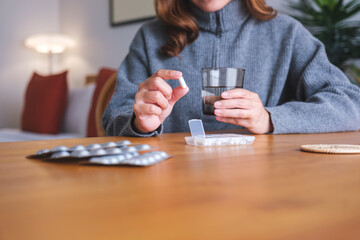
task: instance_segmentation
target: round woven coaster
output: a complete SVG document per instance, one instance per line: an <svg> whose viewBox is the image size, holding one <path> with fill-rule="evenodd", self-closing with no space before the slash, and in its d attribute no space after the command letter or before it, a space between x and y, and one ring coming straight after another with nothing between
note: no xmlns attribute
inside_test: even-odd
<svg viewBox="0 0 360 240"><path fill-rule="evenodd" d="M338 144L312 144L308 145L301 145L301 150L309 152L323 153L334 154L360 154L360 145L356 145Z"/></svg>

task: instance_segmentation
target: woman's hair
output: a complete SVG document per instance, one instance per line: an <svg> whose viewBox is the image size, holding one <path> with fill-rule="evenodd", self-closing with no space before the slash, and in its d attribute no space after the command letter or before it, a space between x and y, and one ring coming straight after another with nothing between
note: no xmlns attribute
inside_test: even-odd
<svg viewBox="0 0 360 240"><path fill-rule="evenodd" d="M168 42L160 48L163 54L168 57L179 56L186 45L190 44L196 40L199 34L199 28L195 17L191 15L190 11L189 0L155 0L155 6L157 17L164 25L166 33L169 38ZM275 17L278 13L271 7L267 6L264 0L239 0L242 1L246 1L247 6L252 16L260 20L266 21Z"/></svg>

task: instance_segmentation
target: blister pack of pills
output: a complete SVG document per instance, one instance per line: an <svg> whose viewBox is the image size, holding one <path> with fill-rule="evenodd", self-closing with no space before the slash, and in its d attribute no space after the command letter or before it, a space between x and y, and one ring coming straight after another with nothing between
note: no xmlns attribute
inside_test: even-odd
<svg viewBox="0 0 360 240"><path fill-rule="evenodd" d="M217 146L242 145L248 145L253 144L255 140L255 136L250 136L238 134L210 134L206 135L203 126L202 121L197 119L193 119L189 121L189 125L192 136L190 137L185 137L185 140L188 145L198 146L202 147Z"/></svg>
<svg viewBox="0 0 360 240"><path fill-rule="evenodd" d="M141 155L137 153L125 154L109 156L106 156L90 158L89 161L81 162L80 161L81 164L94 165L103 165L114 166L119 165L142 166L149 166L169 158L170 157L167 153L160 151L153 151L151 152L145 153Z"/></svg>
<svg viewBox="0 0 360 240"><path fill-rule="evenodd" d="M40 159L46 161L76 161L81 164L98 165L116 165L149 166L169 158L172 157L165 152L157 151L147 152L141 155L139 152L152 150L154 148L146 144L142 144L132 145L130 141L126 140L125 141L113 142L109 142L101 144L96 143L85 146L81 145L77 145L70 147L62 146L58 146L51 149L42 149L38 151L33 155L28 156L28 158L35 159Z"/></svg>

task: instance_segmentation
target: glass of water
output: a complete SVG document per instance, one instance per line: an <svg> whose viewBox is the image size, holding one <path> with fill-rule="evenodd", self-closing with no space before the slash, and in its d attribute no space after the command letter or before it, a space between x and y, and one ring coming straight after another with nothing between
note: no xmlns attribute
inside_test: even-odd
<svg viewBox="0 0 360 240"><path fill-rule="evenodd" d="M214 103L219 100L221 100L221 93L232 89L239 88L243 88L243 82L245 73L245 69L239 68L215 67L208 67L206 68L202 68L202 82L203 80L202 89L202 97L203 115L214 115Z"/></svg>

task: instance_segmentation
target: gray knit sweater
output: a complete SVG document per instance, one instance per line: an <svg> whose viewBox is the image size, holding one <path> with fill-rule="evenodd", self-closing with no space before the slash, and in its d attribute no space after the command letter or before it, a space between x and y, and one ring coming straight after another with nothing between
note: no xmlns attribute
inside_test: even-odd
<svg viewBox="0 0 360 240"><path fill-rule="evenodd" d="M144 137L157 135L163 133L189 131L188 124L188 119L202 119L206 131L241 128L237 126L216 121L215 117L202 115L201 83L201 67L233 67L246 69L244 88L256 93L260 96L263 104L271 116L274 128L273 134L290 133L308 133L346 131L358 130L360 126L360 88L350 83L342 72L328 61L323 45L316 39L297 21L287 16L279 14L276 18L269 21L259 21L251 16L243 0L234 0L220 10L212 13L204 12L191 3L192 11L198 22L200 29L200 34L197 40L190 45L186 46L181 55L181 60L177 57L167 58L160 54L159 48L166 43L167 37L160 22L155 20L144 24L136 35L130 47L129 53L119 69L115 92L103 116L103 125L108 135L140 136ZM146 134L140 134L133 128L133 104L138 85L160 69L180 70L190 89L189 93L176 103L171 114L156 131ZM173 88L179 85L178 81L167 81Z"/></svg>

